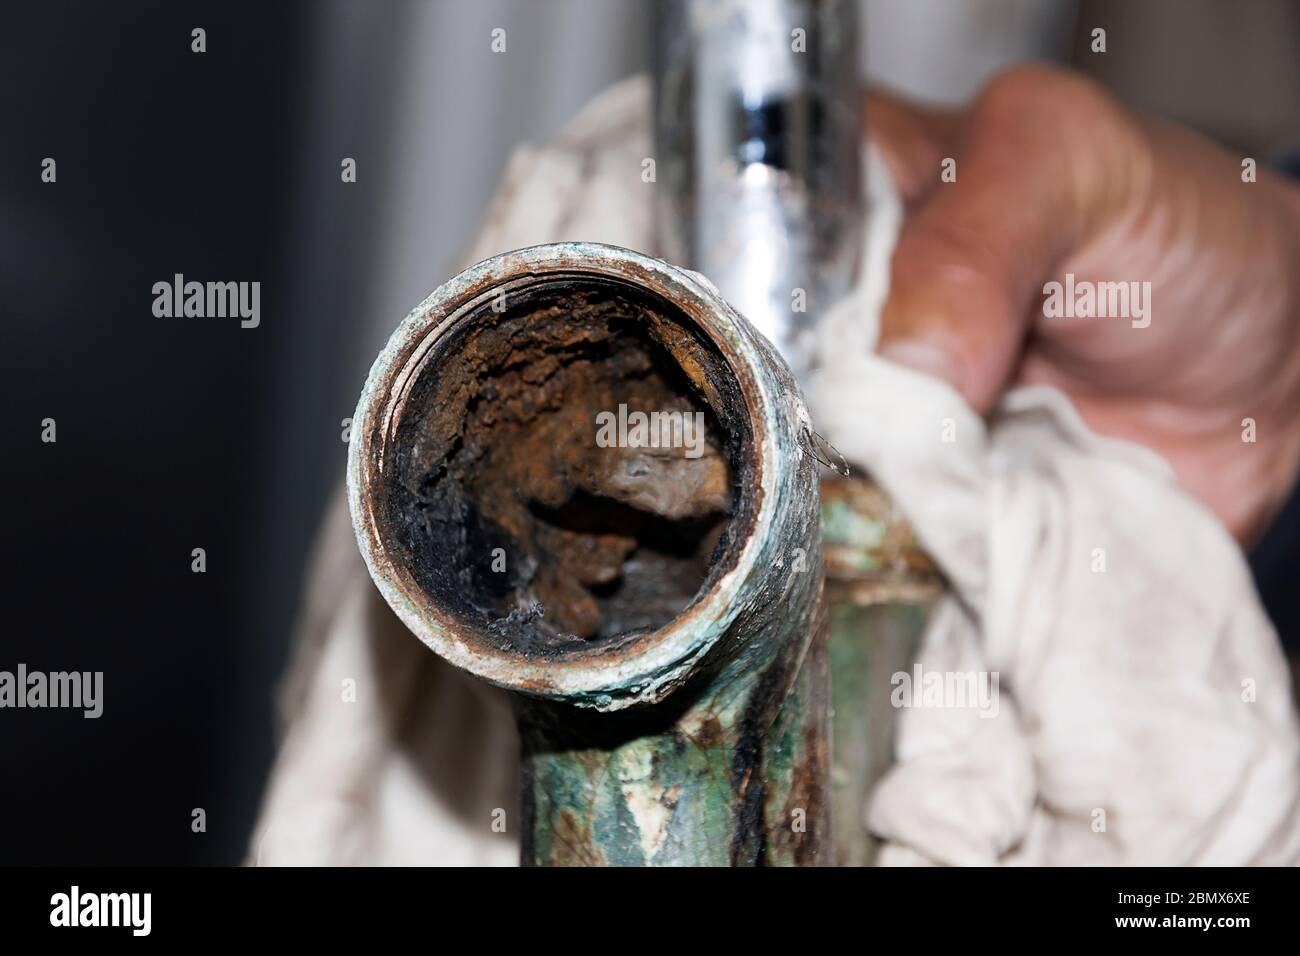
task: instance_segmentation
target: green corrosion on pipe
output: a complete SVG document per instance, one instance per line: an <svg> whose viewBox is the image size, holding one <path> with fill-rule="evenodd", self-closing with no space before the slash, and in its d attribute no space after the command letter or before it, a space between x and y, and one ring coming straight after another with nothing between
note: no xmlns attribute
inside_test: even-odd
<svg viewBox="0 0 1300 956"><path fill-rule="evenodd" d="M524 748L525 863L543 865L812 865L822 862L828 836L825 632L810 647L793 687L781 697L786 669L723 674L698 697L688 692L677 706L665 701L650 715L636 712L579 716L545 703L522 703L520 724Z"/></svg>
<svg viewBox="0 0 1300 956"><path fill-rule="evenodd" d="M892 762L896 710L892 705L893 675L908 671L920 641L930 608L940 589L940 575L889 498L868 479L826 478L821 485L823 548L831 613L830 640L833 757L831 799L836 828L835 865L866 866L874 861L878 842L866 828L865 813L871 791Z"/></svg>
<svg viewBox="0 0 1300 956"><path fill-rule="evenodd" d="M823 576L817 463L808 414L786 364L702 276L628 250L590 243L564 243L520 249L479 263L442 285L405 319L373 366L355 414L348 469L349 502L360 550L382 595L415 636L451 664L512 693L522 744L523 863L541 865L809 865L830 863L827 614ZM646 444L645 420L663 442Z"/></svg>

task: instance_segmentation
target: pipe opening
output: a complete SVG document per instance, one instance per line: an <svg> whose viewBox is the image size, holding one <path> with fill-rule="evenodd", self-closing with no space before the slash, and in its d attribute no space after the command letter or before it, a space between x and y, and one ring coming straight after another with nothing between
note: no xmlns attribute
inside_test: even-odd
<svg viewBox="0 0 1300 956"><path fill-rule="evenodd" d="M380 537L431 603L501 649L537 657L555 656L661 629L684 611L735 563L757 506L749 413L739 382L720 351L681 309L651 291L605 276L553 274L510 281L471 303L417 360L385 433L383 499L375 511Z"/></svg>

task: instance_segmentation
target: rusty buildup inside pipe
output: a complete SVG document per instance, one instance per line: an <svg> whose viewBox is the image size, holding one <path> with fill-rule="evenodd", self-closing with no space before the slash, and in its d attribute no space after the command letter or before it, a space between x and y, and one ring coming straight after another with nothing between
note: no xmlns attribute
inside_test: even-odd
<svg viewBox="0 0 1300 956"><path fill-rule="evenodd" d="M719 352L675 307L632 285L604 278L565 276L522 282L479 304L441 337L421 363L400 414L395 444L398 481L392 483L385 518L402 548L413 578L431 599L498 647L543 656L661 628L688 607L704 586L720 576L734 554L752 495L745 479L751 436L741 389ZM677 418L677 430L658 433L671 447L634 447L638 412L660 412L660 426ZM621 405L630 441L614 444Z"/></svg>

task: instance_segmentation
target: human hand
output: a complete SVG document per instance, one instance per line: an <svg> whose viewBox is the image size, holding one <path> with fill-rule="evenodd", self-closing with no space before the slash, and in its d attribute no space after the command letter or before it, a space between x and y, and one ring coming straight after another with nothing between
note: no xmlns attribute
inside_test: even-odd
<svg viewBox="0 0 1300 956"><path fill-rule="evenodd" d="M890 294L882 315L881 354L949 380L976 410L987 414L1003 389L1013 384L1047 383L1064 390L1096 433L1138 441L1164 456L1185 488L1205 502L1244 543L1262 532L1294 483L1300 464L1300 188L1259 166L1256 182L1242 182L1242 158L1185 129L1135 114L1075 73L1044 67L1023 67L1000 75L964 114L920 110L880 93L868 96L868 127L885 156L906 203L907 215L893 259ZM1045 316L1046 282L1067 283L1088 283L1149 283L1149 294L1118 317ZM940 181L941 162L955 158L955 182Z"/></svg>

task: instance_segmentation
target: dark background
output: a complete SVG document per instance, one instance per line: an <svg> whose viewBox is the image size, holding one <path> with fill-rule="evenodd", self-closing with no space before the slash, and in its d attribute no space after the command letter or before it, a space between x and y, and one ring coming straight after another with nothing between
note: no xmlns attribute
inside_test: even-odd
<svg viewBox="0 0 1300 956"><path fill-rule="evenodd" d="M357 290L346 264L365 240L366 179L346 189L318 190L306 209L306 196L327 177L338 183L338 153L323 152L325 169L307 168L302 151L313 41L309 12L301 3L42 3L5 11L0 46L6 146L0 159L6 456L4 669L104 671L105 716L91 721L71 712L10 710L0 724L0 860L8 862L234 862L241 858L272 747L272 683L283 665L305 547L345 451L334 414L312 414ZM155 319L151 285L178 272L194 279L262 281L261 326L243 331L237 319ZM312 310L301 294L295 228L317 228L337 265L314 291L329 307ZM57 185L41 184L38 165L45 155L57 160ZM192 54L189 31L200 23L207 31L208 53ZM40 444L39 421L56 419L58 443ZM191 573L191 549L206 548L207 573ZM207 811L207 833L191 833L191 809ZM267 494L268 485L288 480L290 493Z"/></svg>
<svg viewBox="0 0 1300 956"><path fill-rule="evenodd" d="M396 66L408 50L401 5L354 17L355 40L340 49L318 30L320 5L305 3L48 2L5 5L0 18L0 344L4 442L4 614L0 629L0 669L104 671L105 715L94 721L68 711L6 710L0 717L0 863L234 863L242 859L273 750L273 686L285 662L306 551L328 495L339 483L346 447L338 436L375 345L358 333L384 177L366 175L340 189L339 158L352 155L362 170L379 169L392 145ZM1296 133L1295 93L1249 72L1264 56L1249 30L1190 29L1197 3L1174 4L1138 3L1153 22L1148 46L1120 45L1101 79L1147 108L1166 113L1239 145L1276 152ZM157 319L152 314L152 284L178 272L197 280L261 281L261 326L245 331L236 319ZM1264 580L1283 631L1296 635L1295 508L1289 531L1274 537ZM438 264L417 294L398 294L410 305L446 276ZM205 27L209 52L191 54L190 30ZM57 159L57 185L40 182L40 161ZM57 420L58 443L41 444L40 421ZM1191 84L1208 90L1197 106L1174 95ZM207 551L207 573L190 573L191 549ZM1280 94L1283 110L1261 115L1259 97ZM207 833L191 832L191 810L207 812ZM1095 3L1094 17L1119 16L1114 3ZM506 160L503 151L482 175L490 183ZM1255 24L1276 41L1275 17ZM469 95L463 90L423 90L425 96ZM499 108L486 97L484 123Z"/></svg>

